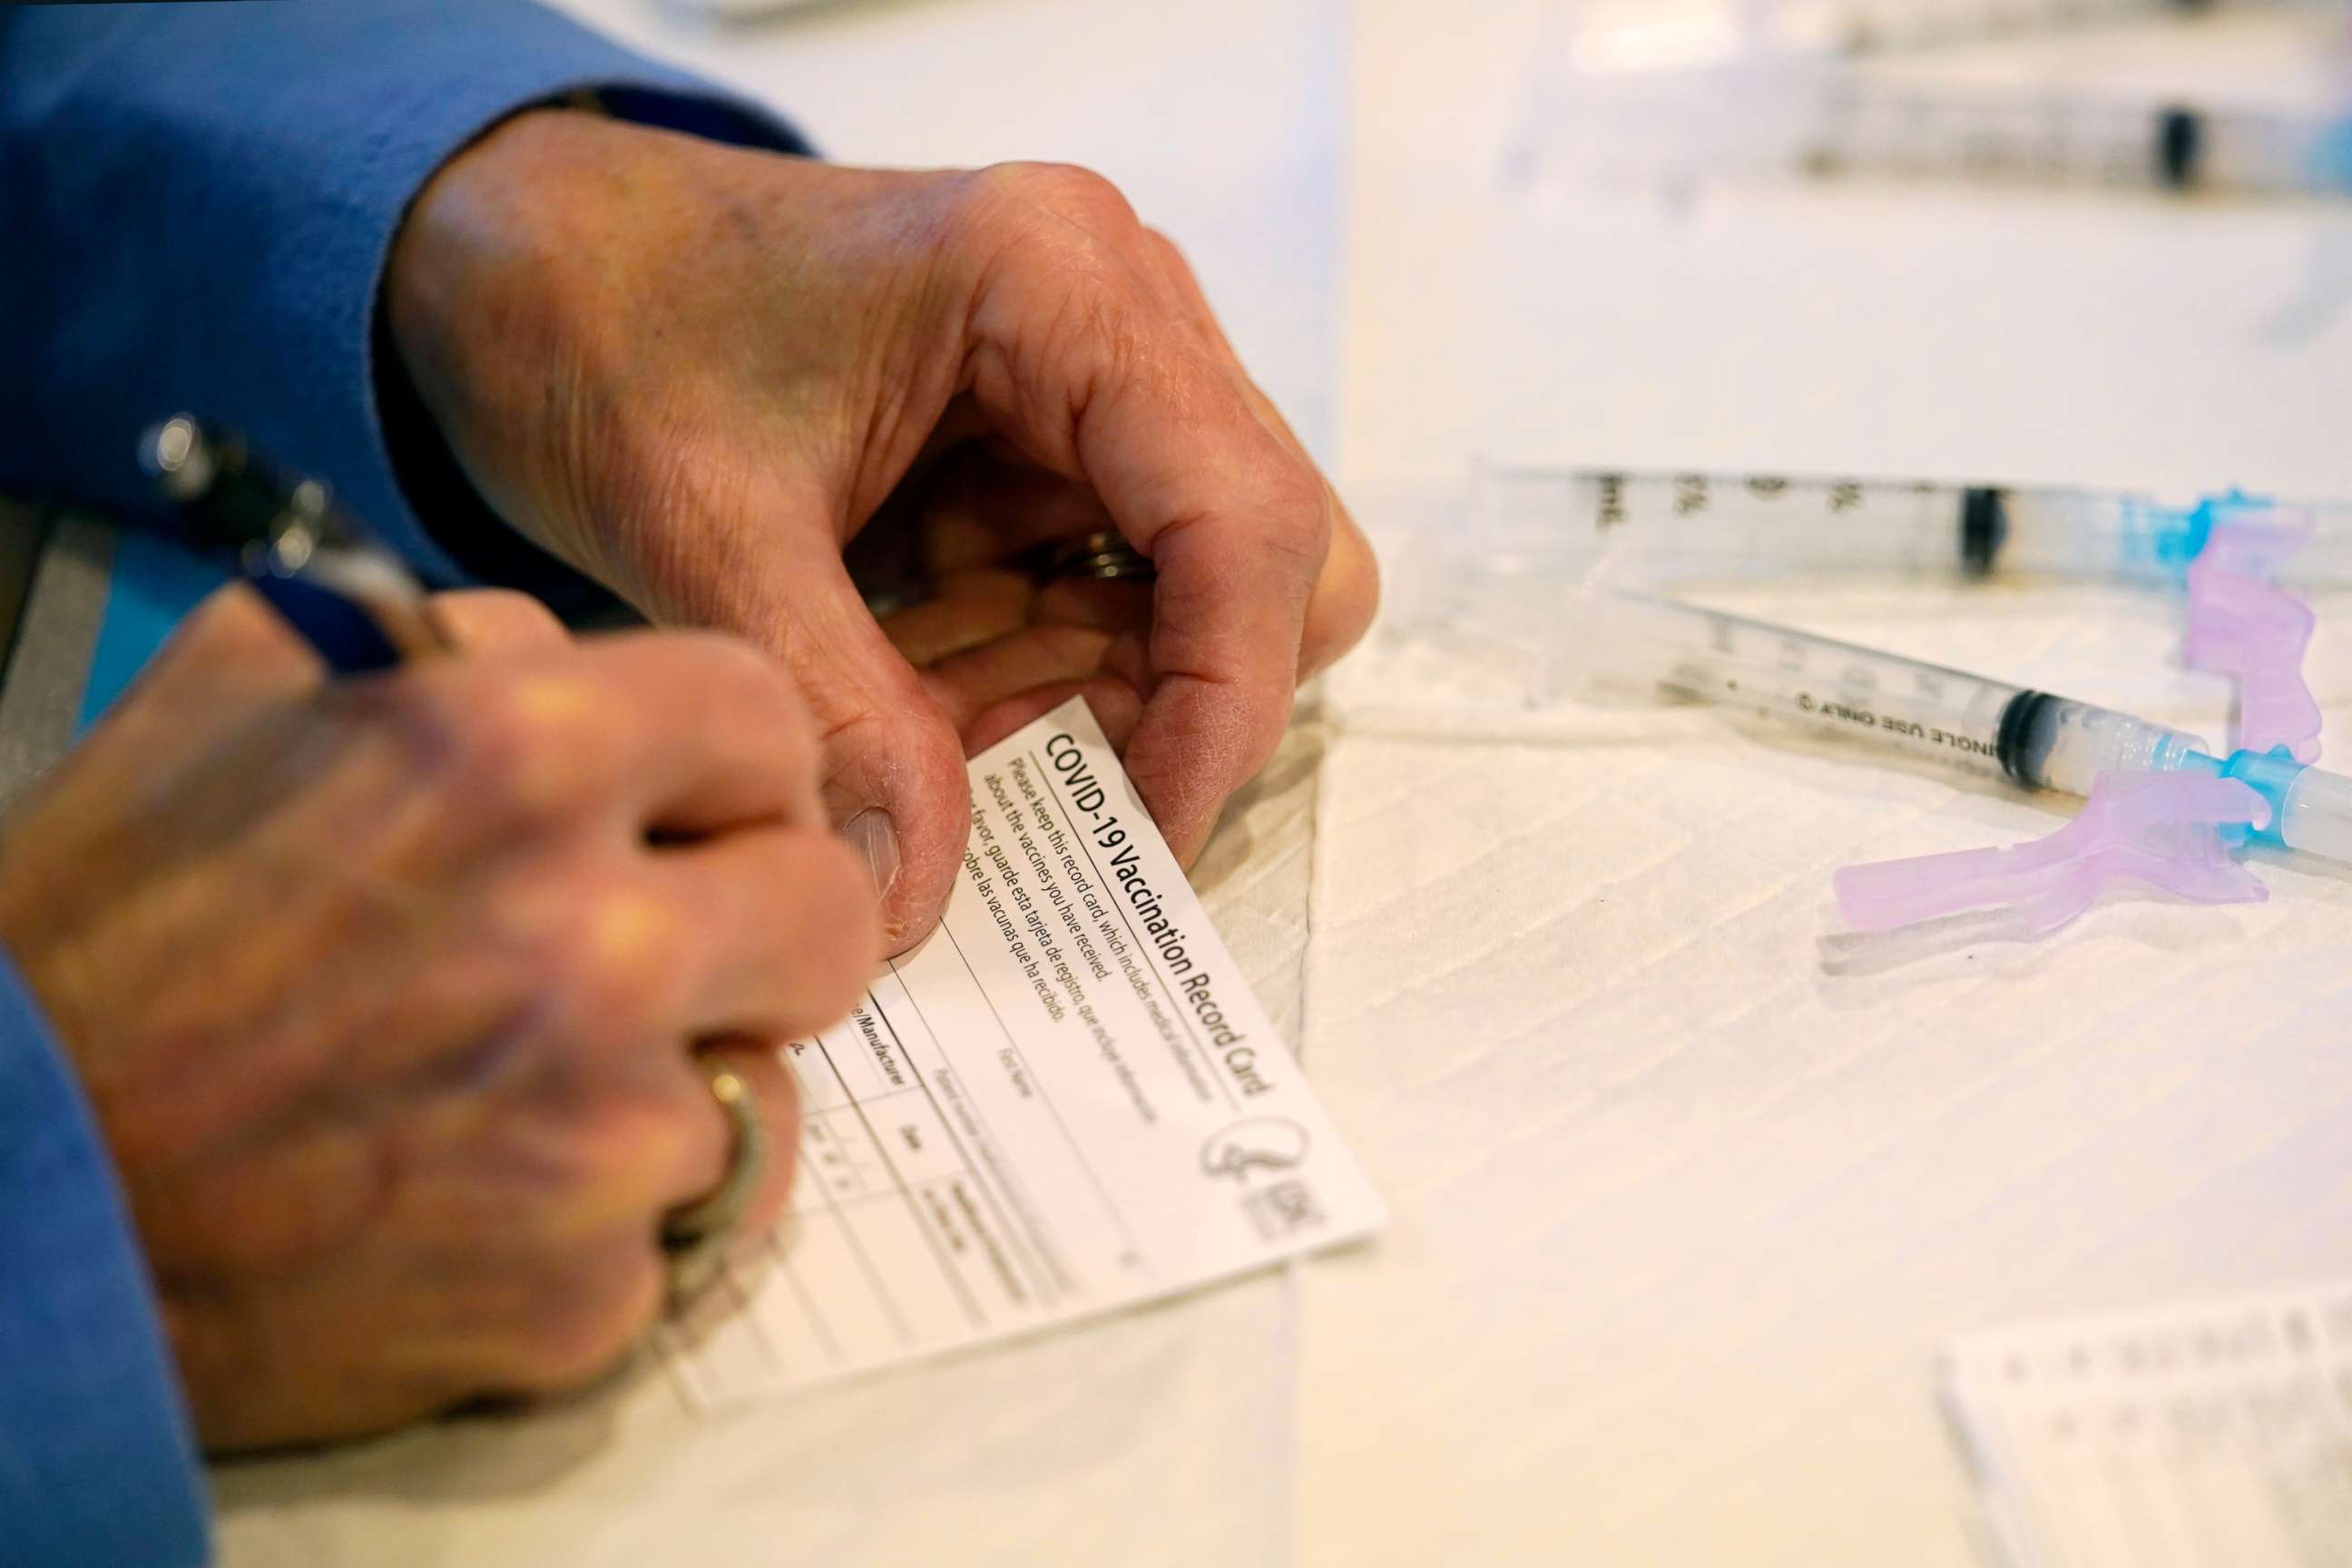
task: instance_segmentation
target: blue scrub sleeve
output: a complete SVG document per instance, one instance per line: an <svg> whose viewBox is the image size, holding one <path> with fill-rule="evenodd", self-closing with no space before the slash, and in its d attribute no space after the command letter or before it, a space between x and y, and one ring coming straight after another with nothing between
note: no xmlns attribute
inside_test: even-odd
<svg viewBox="0 0 2352 1568"><path fill-rule="evenodd" d="M185 1568L205 1558L206 1512L196 1454L130 1218L91 1113L48 1027L11 963L0 955L0 1563L27 1568L102 1563L128 1568Z"/></svg>
<svg viewBox="0 0 2352 1568"><path fill-rule="evenodd" d="M205 5L0 5L0 487L137 513L153 506L133 455L140 432L184 408L228 424L295 469L328 479L351 510L443 584L500 580L560 595L580 583L498 522L462 479L380 355L376 310L387 252L407 206L440 164L511 112L587 91L613 115L742 145L807 153L797 134L768 114L522 0L226 0Z"/></svg>

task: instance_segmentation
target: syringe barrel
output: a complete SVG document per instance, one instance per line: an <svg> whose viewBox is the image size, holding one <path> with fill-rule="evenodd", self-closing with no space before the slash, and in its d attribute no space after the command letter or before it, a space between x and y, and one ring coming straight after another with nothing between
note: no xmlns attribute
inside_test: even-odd
<svg viewBox="0 0 2352 1568"><path fill-rule="evenodd" d="M2175 505L2146 494L1775 476L1505 468L1482 474L1466 531L1442 542L1447 553L1496 578L1579 580L1601 568L1627 586L1657 587L1698 580L1743 581L1799 575L2022 575L2117 581L2177 589L2219 521L2301 521L2311 540L2280 569L2289 586L2310 588L2352 584L2352 506L2241 499Z"/></svg>
<svg viewBox="0 0 2352 1568"><path fill-rule="evenodd" d="M1878 742L1955 769L1998 773L2001 717L2024 689L1674 601L1595 586L1581 595L1560 673L1591 689L1643 698L1664 694L1749 710L1811 728Z"/></svg>
<svg viewBox="0 0 2352 1568"><path fill-rule="evenodd" d="M2257 841L2352 865L2352 778L2299 763L2284 746L2268 752L2240 751L2225 759L2200 754L2184 760L2185 770L2236 780L2253 789L2272 809L2272 819L2252 836Z"/></svg>
<svg viewBox="0 0 2352 1568"><path fill-rule="evenodd" d="M2197 116L2195 183L2219 188L2268 194L2307 192L2341 195L2352 188L2352 147L2343 120L2326 117L2297 117L2256 113L2220 113Z"/></svg>
<svg viewBox="0 0 2352 1568"><path fill-rule="evenodd" d="M2209 750L2203 739L2121 712L2042 692L2028 691L2014 700L2003 713L1997 744L2003 771L2021 784L2087 797L2101 772L2177 771Z"/></svg>
<svg viewBox="0 0 2352 1568"><path fill-rule="evenodd" d="M1956 771L2007 775L2022 785L2086 795L2102 770L2169 768L2205 748L2201 741L2131 716L1912 659L1675 601L1595 585L1577 595L1556 680L1642 698L1665 694L1749 710L1820 731L1877 742Z"/></svg>
<svg viewBox="0 0 2352 1568"><path fill-rule="evenodd" d="M2154 586L2178 586L2184 579L2186 569L2210 536L2210 522L2194 509L2164 506L2140 495L2075 490L1999 490L2000 544L1993 565L1998 571L2036 576L2117 580Z"/></svg>
<svg viewBox="0 0 2352 1568"><path fill-rule="evenodd" d="M2352 778L2314 767L2303 769L2288 787L2277 826L2282 840L2291 848L2352 864Z"/></svg>
<svg viewBox="0 0 2352 1568"><path fill-rule="evenodd" d="M1482 548L1503 554L1542 555L1556 569L1587 570L1613 556L1635 582L1662 583L1698 578L1739 579L1808 574L1942 574L1989 567L2000 543L1990 493L1918 484L1696 474L1500 469L1483 477L1481 501Z"/></svg>

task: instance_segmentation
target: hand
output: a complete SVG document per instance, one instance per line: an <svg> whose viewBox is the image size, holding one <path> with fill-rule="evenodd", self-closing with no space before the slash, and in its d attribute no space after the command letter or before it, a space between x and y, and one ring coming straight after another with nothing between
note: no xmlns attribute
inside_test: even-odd
<svg viewBox="0 0 2352 1568"><path fill-rule="evenodd" d="M479 651L334 685L272 614L239 587L204 605L132 694L0 835L0 934L56 1026L97 1110L159 1289L170 1342L206 1446L232 1448L364 1433L483 1394L547 1391L586 1380L624 1352L660 1303L659 1216L716 1187L730 1135L689 1047L720 1054L750 1081L775 1134L757 1224L773 1217L787 1182L798 1107L773 1044L832 1021L852 1004L879 950L869 884L819 815L813 737L786 677L751 649L708 636L643 634L574 646L538 606L509 595L443 600L444 623Z"/></svg>
<svg viewBox="0 0 2352 1568"><path fill-rule="evenodd" d="M776 652L794 673L824 735L827 809L870 851L894 940L926 930L948 894L968 823L963 753L1079 692L1092 700L1172 847L1190 860L1227 798L1273 752L1298 682L1352 646L1371 616L1377 575L1364 542L1289 429L1241 369L1181 258L1101 179L1072 169L1014 165L965 174L865 171L740 151L563 110L513 119L442 171L415 205L394 247L385 298L401 357L473 483L513 525L660 620L734 629ZM877 518L921 530L939 565L983 570L1041 537L1116 527L1159 567L1150 593L1066 585L1035 595L1001 571L967 583L920 633L929 669L918 672L870 616L841 559L845 544Z"/></svg>

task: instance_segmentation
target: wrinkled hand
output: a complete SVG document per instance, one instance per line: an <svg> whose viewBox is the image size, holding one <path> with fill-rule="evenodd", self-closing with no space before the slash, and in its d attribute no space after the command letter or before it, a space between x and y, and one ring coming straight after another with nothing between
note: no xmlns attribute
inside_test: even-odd
<svg viewBox="0 0 2352 1568"><path fill-rule="evenodd" d="M511 121L446 167L414 207L396 246L385 299L402 358L469 477L505 519L661 621L731 628L774 650L793 671L824 735L827 809L870 852L896 941L926 930L947 895L968 823L964 755L1076 693L1090 698L1173 848L1196 855L1226 798L1272 754L1299 681L1353 645L1378 591L1369 550L1298 442L1236 362L1182 259L1100 178L1065 167L1019 166L947 174L862 171L727 148L559 110ZM877 519L917 530L955 591L890 638L869 614L842 561L845 545ZM1038 594L996 566L1037 540L1115 527L1157 564L1153 587L1063 584Z"/></svg>
<svg viewBox="0 0 2352 1568"><path fill-rule="evenodd" d="M699 634L641 634L574 646L536 605L502 594L441 600L444 623L473 651L335 685L261 602L237 587L211 599L115 713L0 834L0 934L59 1033L95 1106L159 1289L173 1351L205 1444L222 1449L363 1433L483 1394L541 1392L584 1381L623 1353L659 1308L658 1218L717 1185L731 1135L689 1048L720 1054L750 1081L775 1136L756 1224L774 1215L787 1183L798 1106L773 1045L845 1012L879 950L865 869L825 826L817 796L814 740L786 675L743 645Z"/></svg>

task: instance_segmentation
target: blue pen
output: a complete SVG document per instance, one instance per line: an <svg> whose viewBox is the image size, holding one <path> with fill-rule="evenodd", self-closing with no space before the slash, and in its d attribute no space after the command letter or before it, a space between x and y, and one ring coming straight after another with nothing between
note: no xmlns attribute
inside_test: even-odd
<svg viewBox="0 0 2352 1568"><path fill-rule="evenodd" d="M173 503L190 543L233 552L239 572L339 674L377 671L449 646L425 609L426 589L396 554L371 539L335 507L323 483L286 472L257 456L242 438L183 414L159 424L142 439L140 459Z"/></svg>

